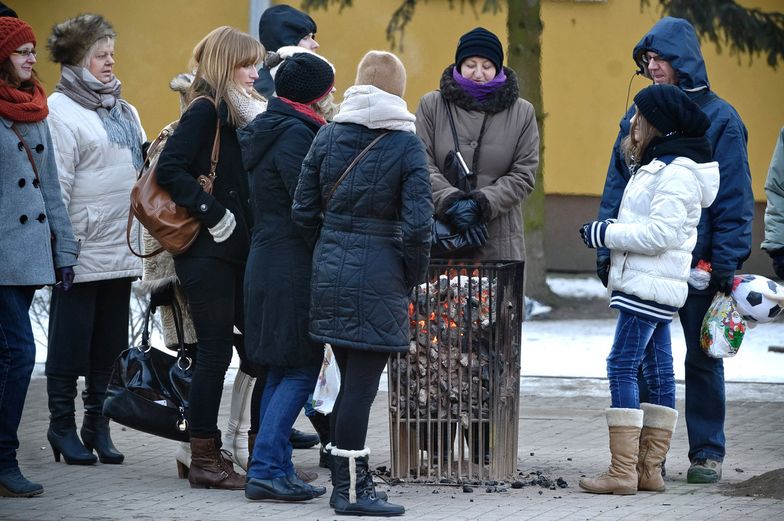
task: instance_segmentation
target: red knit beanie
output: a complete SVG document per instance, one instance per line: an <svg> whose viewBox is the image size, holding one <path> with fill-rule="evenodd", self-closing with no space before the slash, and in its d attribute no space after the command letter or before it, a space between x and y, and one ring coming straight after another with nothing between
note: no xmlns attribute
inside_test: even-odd
<svg viewBox="0 0 784 521"><path fill-rule="evenodd" d="M4 62L20 46L27 43L31 43L36 44L35 36L30 25L20 19L6 16L0 17L0 63Z"/></svg>

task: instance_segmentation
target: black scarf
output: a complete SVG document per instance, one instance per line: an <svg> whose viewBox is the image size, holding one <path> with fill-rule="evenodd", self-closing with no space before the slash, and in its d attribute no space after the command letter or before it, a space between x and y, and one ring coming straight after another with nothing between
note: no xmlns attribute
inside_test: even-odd
<svg viewBox="0 0 784 521"><path fill-rule="evenodd" d="M711 142L705 136L697 137L688 137L678 134L665 137L655 137L650 143L644 152L639 165L646 165L656 158L671 155L679 156L688 158L698 163L703 163L710 162L713 158Z"/></svg>

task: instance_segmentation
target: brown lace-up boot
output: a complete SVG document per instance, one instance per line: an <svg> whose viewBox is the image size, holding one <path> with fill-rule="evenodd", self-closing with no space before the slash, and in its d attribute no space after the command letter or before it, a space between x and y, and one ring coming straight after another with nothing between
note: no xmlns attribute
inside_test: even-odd
<svg viewBox="0 0 784 521"><path fill-rule="evenodd" d="M191 437L191 447L192 457L188 477L191 488L213 488L233 490L245 490L245 476L236 473L230 459L225 457L221 451L220 435L216 438L197 438Z"/></svg>

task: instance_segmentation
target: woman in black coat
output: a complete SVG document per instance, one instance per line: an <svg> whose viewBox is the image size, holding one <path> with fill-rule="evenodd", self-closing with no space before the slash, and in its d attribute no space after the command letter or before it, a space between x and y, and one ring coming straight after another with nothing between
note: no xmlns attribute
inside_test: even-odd
<svg viewBox="0 0 784 521"><path fill-rule="evenodd" d="M376 495L368 469L369 450L365 446L370 407L376 395L379 379L390 353L408 351L409 341L408 296L413 286L425 278L429 258L430 228L433 210L425 149L415 134L414 119L402 98L405 85L405 70L400 60L391 53L372 51L360 61L355 85L346 91L338 116L317 135L303 164L292 211L293 220L309 234L319 233L314 252L311 294L310 331L312 339L331 344L341 373L341 389L331 415L333 493L330 503L338 514L393 516L404 514L404 507L388 503ZM383 135L336 188L336 182L354 158L383 133Z"/></svg>
<svg viewBox="0 0 784 521"><path fill-rule="evenodd" d="M269 368L261 404L261 425L253 448L245 497L254 500L266 499L300 501L323 495L327 489L306 484L296 475L291 459L290 431L298 414L315 385L322 361L323 346L309 338L307 328L310 293L311 256L314 237L296 227L291 219L291 206L302 162L317 132L326 122L314 109L315 103L329 94L334 83L334 73L329 62L312 53L302 52L285 59L276 71L275 82L277 96L270 100L267 110L239 133L244 165L250 172L250 190L254 224L245 280L246 353L253 362Z"/></svg>
<svg viewBox="0 0 784 521"><path fill-rule="evenodd" d="M192 487L244 490L245 478L235 472L231 463L220 454L221 437L217 421L225 374L231 362L234 326L243 331L242 281L248 252L250 212L248 200L247 174L242 165L236 129L245 125L265 107L253 88L253 81L257 76L255 65L263 58L263 47L253 37L224 25L212 31L195 47L192 61L196 68L195 78L189 92L189 101L204 95L213 98L195 100L181 117L179 124L167 142L158 162L157 178L161 187L169 191L175 203L188 209L203 225L196 240L188 250L174 258L176 273L188 300L198 341L198 350L190 394L190 428L192 459L188 477ZM208 172L217 124L220 132L220 151L212 194L204 192L196 178Z"/></svg>

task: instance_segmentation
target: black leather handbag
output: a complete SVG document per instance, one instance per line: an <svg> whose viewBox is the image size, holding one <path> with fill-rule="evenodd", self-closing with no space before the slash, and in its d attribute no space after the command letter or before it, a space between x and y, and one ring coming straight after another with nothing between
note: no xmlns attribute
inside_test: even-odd
<svg viewBox="0 0 784 521"><path fill-rule="evenodd" d="M172 301L178 341L177 355L173 356L151 346L149 338L149 319L155 308L147 306L141 344L123 351L116 360L107 390L102 413L118 423L143 432L170 439L185 442L189 441L188 401L193 371L193 359L187 355L183 340L181 312L176 302Z"/></svg>

